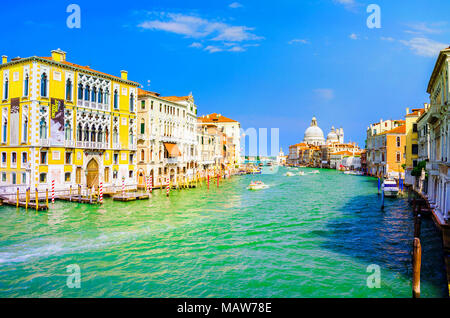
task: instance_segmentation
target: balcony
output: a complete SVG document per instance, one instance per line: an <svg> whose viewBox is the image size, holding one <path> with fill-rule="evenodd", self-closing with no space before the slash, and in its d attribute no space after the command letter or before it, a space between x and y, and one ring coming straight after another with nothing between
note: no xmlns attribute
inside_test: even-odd
<svg viewBox="0 0 450 318"><path fill-rule="evenodd" d="M83 141L78 141L76 142L76 146L77 148L94 149L106 149L108 146L108 144L104 142Z"/></svg>
<svg viewBox="0 0 450 318"><path fill-rule="evenodd" d="M30 170L31 168L31 163L29 162L22 163L24 162L21 163L21 168L26 170Z"/></svg>
<svg viewBox="0 0 450 318"><path fill-rule="evenodd" d="M146 137L145 139L145 134L138 134L137 136L137 140L141 140L145 141Z"/></svg>
<svg viewBox="0 0 450 318"><path fill-rule="evenodd" d="M74 148L75 146L75 141L73 140L65 140L64 145L67 148Z"/></svg>
<svg viewBox="0 0 450 318"><path fill-rule="evenodd" d="M177 164L179 161L177 157L173 157L175 158L166 158L166 163L169 164Z"/></svg>
<svg viewBox="0 0 450 318"><path fill-rule="evenodd" d="M119 143L113 143L113 149L117 150L120 149L121 149L121 144Z"/></svg>
<svg viewBox="0 0 450 318"><path fill-rule="evenodd" d="M49 147L50 145L50 140L48 139L40 139L38 143L40 145L38 146L45 147Z"/></svg>
<svg viewBox="0 0 450 318"><path fill-rule="evenodd" d="M108 104L93 102L92 101L78 100L77 102L77 106L82 107L99 110L106 110L106 111L110 110Z"/></svg>
<svg viewBox="0 0 450 318"><path fill-rule="evenodd" d="M129 149L132 150L137 150L137 145L135 144L129 144Z"/></svg>

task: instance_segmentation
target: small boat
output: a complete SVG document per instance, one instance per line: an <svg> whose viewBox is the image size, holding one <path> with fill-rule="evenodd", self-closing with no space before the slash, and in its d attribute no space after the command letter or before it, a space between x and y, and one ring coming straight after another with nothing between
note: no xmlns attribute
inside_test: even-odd
<svg viewBox="0 0 450 318"><path fill-rule="evenodd" d="M320 173L319 170L315 170L311 171L311 174L319 174Z"/></svg>
<svg viewBox="0 0 450 318"><path fill-rule="evenodd" d="M248 189L251 190L259 190L263 189L268 188L268 185L264 184L262 181L258 181L254 182L252 181L249 186Z"/></svg>
<svg viewBox="0 0 450 318"><path fill-rule="evenodd" d="M306 174L302 171L301 170L298 174L298 175L303 176Z"/></svg>
<svg viewBox="0 0 450 318"><path fill-rule="evenodd" d="M293 173L288 171L288 173L287 171L284 175L289 177L295 175Z"/></svg>
<svg viewBox="0 0 450 318"><path fill-rule="evenodd" d="M384 193L385 196L388 197L395 197L398 195L399 189L395 180L391 179L385 179L383 183L381 188Z"/></svg>
<svg viewBox="0 0 450 318"><path fill-rule="evenodd" d="M255 168L252 169L248 172L251 174L261 174L261 170L259 170Z"/></svg>

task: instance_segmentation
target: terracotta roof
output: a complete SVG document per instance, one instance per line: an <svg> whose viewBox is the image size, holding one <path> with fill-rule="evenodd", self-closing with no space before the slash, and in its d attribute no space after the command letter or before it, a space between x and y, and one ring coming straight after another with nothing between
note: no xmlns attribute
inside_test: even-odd
<svg viewBox="0 0 450 318"><path fill-rule="evenodd" d="M331 155L351 155L349 156L353 155L353 153L349 151L341 151L337 152L331 153Z"/></svg>
<svg viewBox="0 0 450 318"><path fill-rule="evenodd" d="M106 73L102 72L92 69L88 66L84 66L80 65L65 61L56 61L51 57L40 57L40 58L64 64L69 66L78 68L86 70L92 72L104 75L111 77L118 78L116 79L124 80L120 77L116 76ZM127 81L131 82L132 81L126 80ZM137 84L139 83L134 82Z"/></svg>
<svg viewBox="0 0 450 318"><path fill-rule="evenodd" d="M158 93L144 90L140 88L138 88L138 96L153 96L158 97L161 95Z"/></svg>
<svg viewBox="0 0 450 318"><path fill-rule="evenodd" d="M180 96L182 97L174 96L168 96L164 97L161 97L161 98L166 100L175 102L180 101L186 101L193 97L191 96Z"/></svg>
<svg viewBox="0 0 450 318"><path fill-rule="evenodd" d="M198 121L201 122L206 123L211 122L215 123L216 122L238 122L234 120L226 117L222 115L215 113L211 113L213 114L205 115L198 117Z"/></svg>
<svg viewBox="0 0 450 318"><path fill-rule="evenodd" d="M390 134L405 134L406 132L406 126L404 125L397 127L393 129L379 134L379 135Z"/></svg>

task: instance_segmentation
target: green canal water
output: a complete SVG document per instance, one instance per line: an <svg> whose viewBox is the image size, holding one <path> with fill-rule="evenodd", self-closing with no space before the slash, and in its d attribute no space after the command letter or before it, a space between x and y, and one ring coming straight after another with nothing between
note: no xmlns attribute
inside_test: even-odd
<svg viewBox="0 0 450 318"><path fill-rule="evenodd" d="M303 169L307 174L303 176L284 177L287 168L280 168L279 173L256 176L237 176L222 182L219 189L213 182L210 189L202 188L171 192L170 198L156 190L150 200L122 203L107 199L101 207L59 201L47 212L26 211L9 207L0 207L0 297L360 297L411 297L411 247L413 236L413 221L411 209L406 199L386 200L386 208L381 212L376 179L365 177L345 175L336 171L320 170L320 174L309 174L310 169ZM422 226L423 263L422 264L422 297L442 297L446 295L446 283L439 235L430 220L424 220ZM73 263L80 267L81 288L68 288L66 282L69 274L66 268ZM373 263L380 267L381 288L368 288L366 282L369 275L366 268ZM258 191L250 191L246 189L251 180L263 180L270 188Z"/></svg>

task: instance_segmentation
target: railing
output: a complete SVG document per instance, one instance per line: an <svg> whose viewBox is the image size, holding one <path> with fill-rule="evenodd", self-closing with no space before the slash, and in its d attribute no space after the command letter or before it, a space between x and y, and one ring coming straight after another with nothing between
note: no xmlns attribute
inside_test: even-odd
<svg viewBox="0 0 450 318"><path fill-rule="evenodd" d="M104 142L85 141L77 141L76 143L76 147L79 148L98 149L106 149L108 146L108 144Z"/></svg>
<svg viewBox="0 0 450 318"><path fill-rule="evenodd" d="M121 144L119 143L113 143L113 149L121 149Z"/></svg>
<svg viewBox="0 0 450 318"><path fill-rule="evenodd" d="M145 134L138 134L137 137L138 140L145 140Z"/></svg>
<svg viewBox="0 0 450 318"><path fill-rule="evenodd" d="M137 150L137 145L135 144L129 144L129 149L132 150Z"/></svg>
<svg viewBox="0 0 450 318"><path fill-rule="evenodd" d="M177 164L178 162L178 158L167 158L166 160L167 164Z"/></svg>
<svg viewBox="0 0 450 318"><path fill-rule="evenodd" d="M90 101L82 100L78 100L77 102L77 106L82 107L94 109L103 110L109 110L109 105L104 103L99 103Z"/></svg>
<svg viewBox="0 0 450 318"><path fill-rule="evenodd" d="M70 148L74 148L75 146L75 141L73 140L65 140L64 144L66 148L67 147Z"/></svg>
<svg viewBox="0 0 450 318"><path fill-rule="evenodd" d="M48 139L40 139L39 142L39 146L44 147L49 147L50 145L50 140Z"/></svg>

